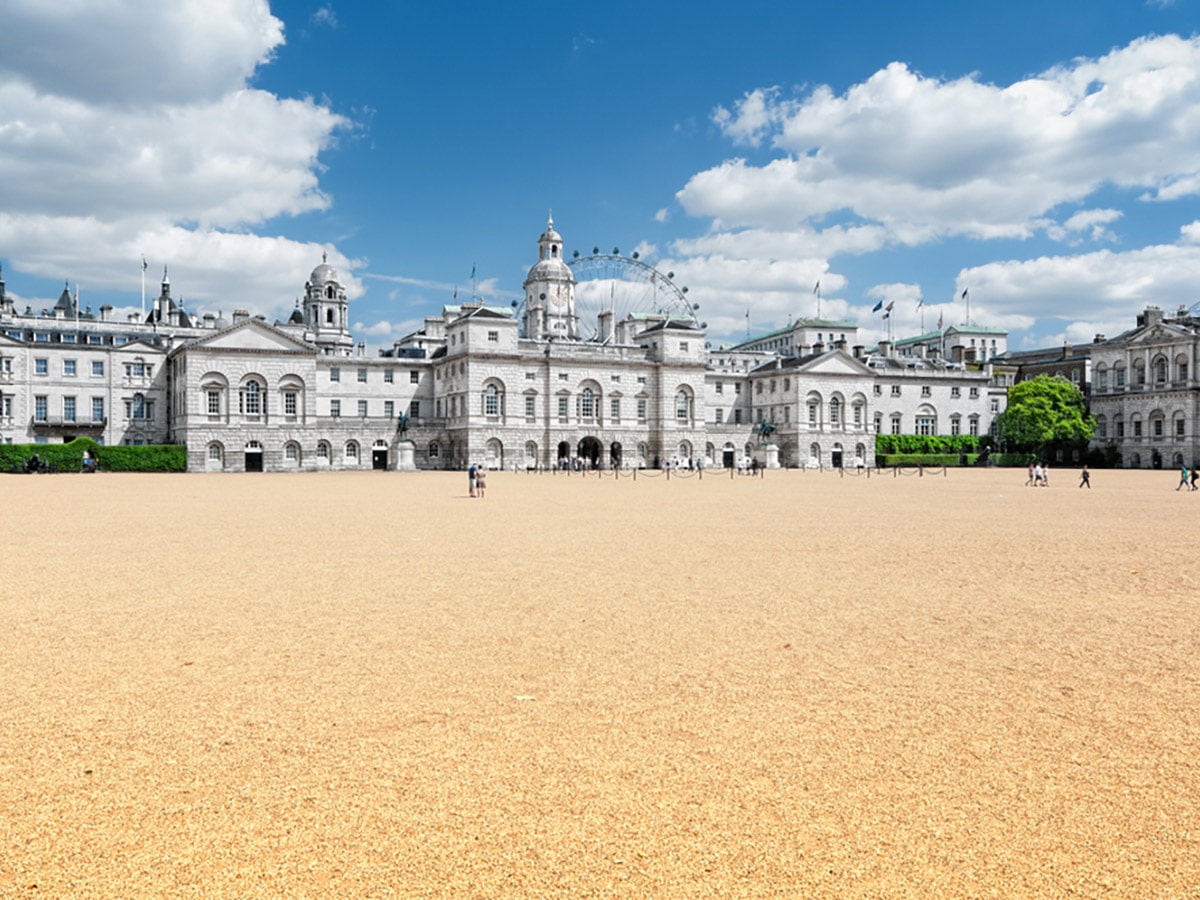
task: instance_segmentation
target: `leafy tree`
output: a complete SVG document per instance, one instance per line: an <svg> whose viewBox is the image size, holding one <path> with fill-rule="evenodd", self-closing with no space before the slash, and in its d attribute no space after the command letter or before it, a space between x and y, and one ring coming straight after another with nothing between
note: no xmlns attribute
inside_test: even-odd
<svg viewBox="0 0 1200 900"><path fill-rule="evenodd" d="M998 417L997 424L1000 437L1011 448L1041 453L1051 446L1087 443L1093 435L1096 425L1095 420L1088 414L1083 396L1074 384L1060 377L1041 375L1009 387L1007 409Z"/></svg>

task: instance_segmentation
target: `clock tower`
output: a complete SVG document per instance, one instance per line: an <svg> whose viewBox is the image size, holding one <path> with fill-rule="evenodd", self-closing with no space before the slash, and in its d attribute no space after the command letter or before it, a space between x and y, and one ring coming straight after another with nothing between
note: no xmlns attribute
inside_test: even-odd
<svg viewBox="0 0 1200 900"><path fill-rule="evenodd" d="M546 230L538 240L539 259L530 271L525 283L525 332L528 337L539 339L579 340L579 330L575 299L575 280L570 268L563 260L562 238L554 229L551 215Z"/></svg>

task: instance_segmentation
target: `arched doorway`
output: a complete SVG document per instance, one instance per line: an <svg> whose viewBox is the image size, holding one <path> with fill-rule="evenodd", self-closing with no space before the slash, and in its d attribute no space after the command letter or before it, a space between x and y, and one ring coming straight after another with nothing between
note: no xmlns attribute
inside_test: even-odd
<svg viewBox="0 0 1200 900"><path fill-rule="evenodd" d="M253 440L247 443L245 449L245 471L250 472L263 472L263 452L261 444L257 441Z"/></svg>
<svg viewBox="0 0 1200 900"><path fill-rule="evenodd" d="M387 470L388 446L386 441L380 440L376 440L372 448L372 466L373 470Z"/></svg>
<svg viewBox="0 0 1200 900"><path fill-rule="evenodd" d="M613 442L610 448L610 464L613 469L619 469L622 464L622 445L618 442Z"/></svg>
<svg viewBox="0 0 1200 900"><path fill-rule="evenodd" d="M599 440L591 435L580 440L578 447L578 456L585 466L589 468L597 468L599 464L599 460L603 449Z"/></svg>
<svg viewBox="0 0 1200 900"><path fill-rule="evenodd" d="M557 447L557 464L560 469L564 469L568 468L570 459L570 446L568 442L562 440Z"/></svg>
<svg viewBox="0 0 1200 900"><path fill-rule="evenodd" d="M722 464L725 469L733 469L736 465L736 452L733 443L727 442L724 446L722 453Z"/></svg>
<svg viewBox="0 0 1200 900"><path fill-rule="evenodd" d="M835 443L832 449L831 456L831 464L834 469L839 469L843 467L843 448L841 443Z"/></svg>

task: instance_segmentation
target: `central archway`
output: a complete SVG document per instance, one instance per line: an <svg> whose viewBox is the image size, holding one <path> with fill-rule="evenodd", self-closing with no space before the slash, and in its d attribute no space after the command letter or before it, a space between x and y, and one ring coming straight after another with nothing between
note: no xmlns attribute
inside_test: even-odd
<svg viewBox="0 0 1200 900"><path fill-rule="evenodd" d="M598 468L600 459L603 449L601 442L596 438L592 436L588 436L581 439L578 444L577 451L578 458L589 468Z"/></svg>

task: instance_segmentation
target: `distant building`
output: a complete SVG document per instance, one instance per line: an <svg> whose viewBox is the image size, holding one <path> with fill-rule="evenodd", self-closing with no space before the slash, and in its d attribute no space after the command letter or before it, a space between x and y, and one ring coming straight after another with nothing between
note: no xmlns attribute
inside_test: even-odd
<svg viewBox="0 0 1200 900"><path fill-rule="evenodd" d="M190 315L172 296L166 273L150 312L118 323L107 306L94 315L65 290L52 310L17 309L0 279L0 441L63 442L85 434L105 444L183 443L190 471L271 471L415 467L460 469L475 461L502 468L735 465L752 457L772 466L873 466L875 433L986 434L1003 406L1006 386L996 382L992 361L1004 354L1007 335L1001 330L962 325L864 350L852 321L800 318L788 327L726 347L712 348L689 305L626 311L602 308L591 322L583 311L579 285L552 220L538 240L538 260L529 271L520 308L490 306L478 300L448 306L374 358L349 332L348 300L338 272L324 260L310 273L301 301L285 322L235 310L231 317ZM651 282L670 278L639 262Z"/></svg>

